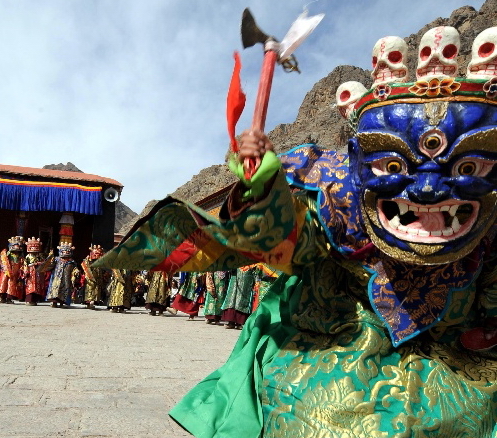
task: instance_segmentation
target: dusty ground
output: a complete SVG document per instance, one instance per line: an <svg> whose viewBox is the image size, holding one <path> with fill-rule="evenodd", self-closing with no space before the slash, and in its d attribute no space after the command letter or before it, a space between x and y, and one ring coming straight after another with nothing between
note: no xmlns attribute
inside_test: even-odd
<svg viewBox="0 0 497 438"><path fill-rule="evenodd" d="M0 438L95 437L130 438L176 438L190 436L168 417L167 412L194 385L226 360L240 332L205 324L203 318L188 323L184 314L150 317L144 308L135 308L127 314L113 314L103 309L92 311L76 305L68 309L54 309L45 304L33 307L19 303L12 305L0 304Z"/></svg>

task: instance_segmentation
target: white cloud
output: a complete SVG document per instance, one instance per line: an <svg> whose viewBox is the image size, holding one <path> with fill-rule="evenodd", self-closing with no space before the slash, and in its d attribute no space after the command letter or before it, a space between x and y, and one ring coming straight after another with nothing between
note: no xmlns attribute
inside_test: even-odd
<svg viewBox="0 0 497 438"><path fill-rule="evenodd" d="M205 167L223 162L228 142L225 123L226 94L232 70L232 54L234 50L242 51L239 31L241 14L246 6L250 7L259 25L264 31L281 39L307 2L292 0L242 0L210 2L201 0L3 0L0 7L0 163L36 167L47 164L71 161L83 171L116 179L125 185L122 200L135 211L140 211L149 200L163 198ZM484 1L401 2L390 0L364 1L320 0L309 4L310 14L325 12L327 16L297 53L302 71L301 75L276 72L266 127L269 131L278 123L292 122L305 95L319 79L325 76L337 65L345 63L368 67L371 50L376 40L387 34L407 36L439 16L448 17L452 10L466 4L479 8ZM239 131L250 124L262 59L261 47L252 47L242 52L242 81L248 98L246 110L239 124Z"/></svg>

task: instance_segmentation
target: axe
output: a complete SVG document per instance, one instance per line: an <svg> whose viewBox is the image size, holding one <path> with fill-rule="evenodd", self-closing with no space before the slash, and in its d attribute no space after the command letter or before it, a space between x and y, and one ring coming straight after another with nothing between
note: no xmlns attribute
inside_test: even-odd
<svg viewBox="0 0 497 438"><path fill-rule="evenodd" d="M281 43L273 37L266 34L258 27L253 16L247 7L243 12L241 26L241 35L243 48L247 48L253 46L258 43L262 43L264 50L264 56L252 123L252 129L264 131L268 105L271 89L275 66L277 62L281 64L286 72L296 71L300 73L296 59L292 53L300 44L314 29L325 15L323 14L307 17L307 11L301 14L293 24ZM260 165L260 159L250 159L246 158L244 162L245 176L249 180Z"/></svg>

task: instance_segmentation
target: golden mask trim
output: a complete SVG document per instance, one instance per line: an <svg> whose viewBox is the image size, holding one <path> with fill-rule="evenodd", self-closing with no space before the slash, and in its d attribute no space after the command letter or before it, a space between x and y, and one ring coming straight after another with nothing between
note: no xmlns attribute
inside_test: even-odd
<svg viewBox="0 0 497 438"><path fill-rule="evenodd" d="M471 152L486 152L497 153L497 128L493 128L484 130L477 132L462 139L453 149L448 157L438 159L441 163L445 163L454 156L464 153Z"/></svg>
<svg viewBox="0 0 497 438"><path fill-rule="evenodd" d="M448 108L449 102L447 101L431 101L424 104L424 110L425 116L429 121L430 126L437 126L446 116Z"/></svg>
<svg viewBox="0 0 497 438"><path fill-rule="evenodd" d="M377 132L365 132L357 134L360 147L367 153L391 151L400 153L413 162L420 164L422 163L422 159L415 156L411 149L401 138L389 133Z"/></svg>
<svg viewBox="0 0 497 438"><path fill-rule="evenodd" d="M366 190L360 207L364 219L363 222L369 237L374 245L384 253L393 258L407 263L433 265L449 263L459 260L471 253L478 244L485 236L497 219L497 207L492 212L492 206L497 205L497 192L493 192L485 196L481 200L481 210L484 214L478 218L478 223L487 223L477 234L472 237L472 243L466 245L458 251L448 253L440 255L431 255L434 253L428 248L439 246L438 250L442 249L443 245L426 244L426 245L407 242L416 253L412 253L390 245L376 235L371 225L372 224L379 228L383 229L379 220L376 209L376 195L373 191Z"/></svg>

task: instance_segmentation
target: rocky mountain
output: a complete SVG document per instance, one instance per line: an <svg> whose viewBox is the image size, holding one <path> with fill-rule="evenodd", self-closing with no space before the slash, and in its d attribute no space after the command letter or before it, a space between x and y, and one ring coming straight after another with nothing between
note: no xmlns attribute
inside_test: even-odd
<svg viewBox="0 0 497 438"><path fill-rule="evenodd" d="M69 162L65 164L61 163L57 164L52 164L43 166L43 169L58 170L65 171L80 172L84 172L78 168L73 163Z"/></svg>
<svg viewBox="0 0 497 438"><path fill-rule="evenodd" d="M114 232L119 232L119 230L128 224L133 223L136 219L138 215L137 213L133 211L127 206L120 201L116 201L116 208L115 221ZM51 164L43 166L43 169L59 170L63 171L82 172L79 168L72 163L68 162L65 164L61 163L57 164Z"/></svg>
<svg viewBox="0 0 497 438"><path fill-rule="evenodd" d="M132 224L138 216L138 214L132 210L122 202L118 200L116 203L115 217L115 221L114 232L117 233L125 226L131 222Z"/></svg>

